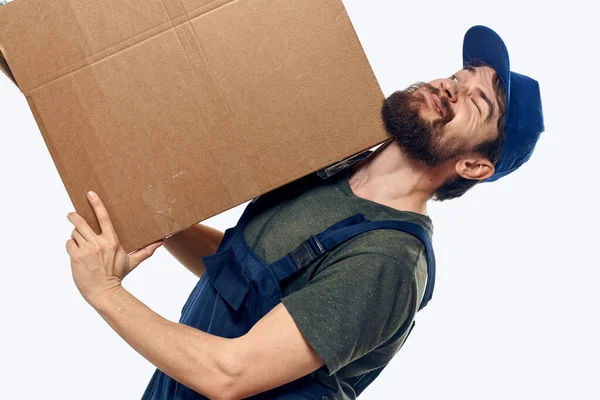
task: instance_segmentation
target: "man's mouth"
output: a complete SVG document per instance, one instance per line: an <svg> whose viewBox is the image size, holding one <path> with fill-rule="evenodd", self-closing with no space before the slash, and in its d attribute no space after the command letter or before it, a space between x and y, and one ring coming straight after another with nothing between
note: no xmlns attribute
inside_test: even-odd
<svg viewBox="0 0 600 400"><path fill-rule="evenodd" d="M440 100L438 96L430 92L428 94L430 95L433 102L433 107L435 111L439 114L442 119L444 116L443 108Z"/></svg>
<svg viewBox="0 0 600 400"><path fill-rule="evenodd" d="M421 93L425 103L438 114L440 118L444 118L444 110L439 97L426 88L423 89Z"/></svg>

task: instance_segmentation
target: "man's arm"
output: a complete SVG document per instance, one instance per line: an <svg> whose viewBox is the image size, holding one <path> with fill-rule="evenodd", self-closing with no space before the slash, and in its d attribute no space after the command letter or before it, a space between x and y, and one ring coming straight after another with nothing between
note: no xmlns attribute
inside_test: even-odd
<svg viewBox="0 0 600 400"><path fill-rule="evenodd" d="M209 334L185 325L169 321L154 312L121 287L90 303L116 332L139 353L173 379L212 399L239 399L263 392L300 378L319 368L323 363L304 338L285 307L280 303L257 323L245 336L234 339L228 339Z"/></svg>
<svg viewBox="0 0 600 400"><path fill-rule="evenodd" d="M246 398L286 384L311 373L323 366L324 362L304 337L282 302L275 307L253 326L247 334L230 342L229 348L232 355L230 369L230 373L233 377L230 387L233 398L238 399Z"/></svg>
<svg viewBox="0 0 600 400"><path fill-rule="evenodd" d="M218 230L199 223L177 233L166 239L163 247L168 251L183 265L194 274L200 278L205 271L205 267L200 257L215 254L222 240L224 233Z"/></svg>

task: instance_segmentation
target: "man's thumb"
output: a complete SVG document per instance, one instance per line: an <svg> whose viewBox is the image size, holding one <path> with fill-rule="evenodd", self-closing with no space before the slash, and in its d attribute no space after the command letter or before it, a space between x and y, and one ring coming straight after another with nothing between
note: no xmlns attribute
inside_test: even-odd
<svg viewBox="0 0 600 400"><path fill-rule="evenodd" d="M156 249L163 245L166 242L162 239L149 245L137 251L130 256L134 261L136 266L140 263L153 255Z"/></svg>

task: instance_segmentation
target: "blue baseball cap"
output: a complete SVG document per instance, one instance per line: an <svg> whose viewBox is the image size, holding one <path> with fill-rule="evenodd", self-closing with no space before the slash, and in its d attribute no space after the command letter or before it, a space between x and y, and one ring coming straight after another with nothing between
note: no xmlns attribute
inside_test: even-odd
<svg viewBox="0 0 600 400"><path fill-rule="evenodd" d="M463 44L463 66L470 65L475 61L482 61L494 69L503 83L506 93L506 112L505 139L500 160L496 164L495 173L484 182L493 182L517 169L531 157L540 135L544 131L543 112L538 82L530 77L510 71L510 63L507 49L502 39L492 30L484 26L473 26L465 34Z"/></svg>

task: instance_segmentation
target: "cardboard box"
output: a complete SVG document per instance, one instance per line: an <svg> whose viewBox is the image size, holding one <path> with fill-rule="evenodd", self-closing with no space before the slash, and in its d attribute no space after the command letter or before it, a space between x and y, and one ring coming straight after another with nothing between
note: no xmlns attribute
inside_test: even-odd
<svg viewBox="0 0 600 400"><path fill-rule="evenodd" d="M99 227L85 194L93 189L103 198L124 248L129 252L172 234L333 163L377 145L388 138L381 122L380 109L384 98L341 0L131 0L115 3L92 0L17 0L0 7L0 69L17 84L27 101L76 211L99 233Z"/></svg>

